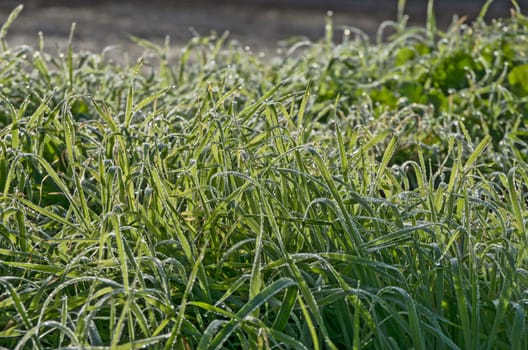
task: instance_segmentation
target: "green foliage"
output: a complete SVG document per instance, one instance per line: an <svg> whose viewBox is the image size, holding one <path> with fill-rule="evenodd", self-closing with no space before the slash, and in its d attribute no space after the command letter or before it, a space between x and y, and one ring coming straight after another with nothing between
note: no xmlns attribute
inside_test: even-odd
<svg viewBox="0 0 528 350"><path fill-rule="evenodd" d="M399 349L523 349L527 347L528 233L528 122L526 118L528 22L519 12L511 18L469 26L457 21L445 32L437 31L431 11L427 29L408 27L402 12L398 23L384 24L379 31L392 25L393 36L376 44L347 27L342 42L332 43L333 29L329 20L326 39L318 43L298 42L281 55L264 62L225 37L195 37L175 61L169 61L168 49L137 38L132 39L158 55L155 61L140 60L133 66L108 61L104 53L75 53L71 39L67 55L56 55L26 46L10 48L4 39L9 23L1 29L0 86L0 348L173 349L245 348L254 349Z"/></svg>
<svg viewBox="0 0 528 350"><path fill-rule="evenodd" d="M518 96L524 97L528 95L528 64L524 64L519 66L514 67L508 74L508 81L512 87L512 89Z"/></svg>

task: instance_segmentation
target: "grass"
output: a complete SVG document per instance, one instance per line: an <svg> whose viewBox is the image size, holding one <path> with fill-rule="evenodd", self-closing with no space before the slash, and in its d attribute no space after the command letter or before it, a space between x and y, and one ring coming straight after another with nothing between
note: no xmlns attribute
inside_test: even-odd
<svg viewBox="0 0 528 350"><path fill-rule="evenodd" d="M195 37L175 61L169 60L168 49L135 39L158 56L131 66L109 62L103 54L75 52L72 38L65 55L46 52L43 39L39 47L8 47L6 33L19 8L0 30L0 272L0 348L73 349L200 349L229 348L266 349L527 349L528 275L528 82L528 21L514 1L512 17L484 23L483 16L470 26L457 19L445 32L435 28L432 4L427 27L408 27L401 0L399 22L385 22L375 42L353 28L334 29L329 19L326 38L318 42L300 41L266 63L224 37Z"/></svg>

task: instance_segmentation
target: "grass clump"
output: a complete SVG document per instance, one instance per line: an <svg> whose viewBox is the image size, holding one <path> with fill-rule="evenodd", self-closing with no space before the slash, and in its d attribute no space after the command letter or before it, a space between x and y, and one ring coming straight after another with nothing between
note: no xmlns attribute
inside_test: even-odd
<svg viewBox="0 0 528 350"><path fill-rule="evenodd" d="M212 348L387 349L523 349L527 347L527 242L528 194L526 59L528 21L517 8L511 18L467 25L457 21L444 33L431 24L426 28L408 27L402 15L388 40L372 43L363 35L345 27L343 41L335 42L331 25L323 42L297 42L283 54L266 63L222 37L195 37L175 62L169 60L168 49L138 41L158 54L155 64L143 60L131 67L107 62L104 54L76 53L70 44L67 55L56 55L27 46L9 48L4 39L9 23L1 30L0 83L0 346L7 348L101 348L206 349Z"/></svg>

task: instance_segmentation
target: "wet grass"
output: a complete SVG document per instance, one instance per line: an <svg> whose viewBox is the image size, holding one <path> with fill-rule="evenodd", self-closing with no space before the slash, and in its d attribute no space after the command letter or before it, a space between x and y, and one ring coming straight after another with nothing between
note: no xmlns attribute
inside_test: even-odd
<svg viewBox="0 0 528 350"><path fill-rule="evenodd" d="M408 27L401 0L399 21L382 25L378 42L351 28L333 28L329 18L326 37L319 42L297 41L272 60L263 61L224 37L195 37L175 61L169 59L168 48L137 40L158 57L129 66L110 62L103 54L75 52L73 38L65 54L52 54L43 47L9 47L6 41L9 19L0 33L0 348L153 349L265 348L334 349L526 349L528 272L528 118L528 20L517 7L510 18L468 25L456 20L445 33L435 29L432 11L426 28Z"/></svg>

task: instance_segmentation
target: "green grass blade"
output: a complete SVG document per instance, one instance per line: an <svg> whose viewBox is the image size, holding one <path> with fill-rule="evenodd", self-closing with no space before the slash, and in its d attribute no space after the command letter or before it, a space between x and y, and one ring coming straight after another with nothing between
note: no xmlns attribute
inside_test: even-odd
<svg viewBox="0 0 528 350"><path fill-rule="evenodd" d="M464 165L464 170L467 171L472 168L478 158L489 144L491 141L491 136L487 135L486 135L472 153Z"/></svg>
<svg viewBox="0 0 528 350"><path fill-rule="evenodd" d="M181 328L185 318L185 313L187 305L187 301L194 285L203 260L208 242L206 242L199 255L196 259L193 266L192 270L187 282L185 291L182 297L176 319L175 324L165 345L164 349L168 350L173 347L176 341L181 335Z"/></svg>
<svg viewBox="0 0 528 350"><path fill-rule="evenodd" d="M72 22L68 42L67 66L68 72L68 76L69 88L70 92L73 89L74 85L74 74L73 53L73 39L76 26L76 22Z"/></svg>
<svg viewBox="0 0 528 350"><path fill-rule="evenodd" d="M374 183L374 188L378 188L379 184L380 184L381 178L386 169L396 150L397 145L398 141L398 137L397 136L393 136L386 148L384 153L380 164L379 164L375 182Z"/></svg>
<svg viewBox="0 0 528 350"><path fill-rule="evenodd" d="M21 12L23 10L24 6L21 4L16 7L9 15L7 19L0 29L0 42L2 43L2 47L3 51L7 51L8 47L5 39L9 28L13 23Z"/></svg>
<svg viewBox="0 0 528 350"><path fill-rule="evenodd" d="M271 328L277 331L282 332L286 326L286 325L290 318L297 299L298 291L296 288L288 288L282 301L280 310L274 321L274 322Z"/></svg>
<svg viewBox="0 0 528 350"><path fill-rule="evenodd" d="M296 286L296 283L292 280L288 278L281 278L263 289L260 293L243 306L236 314L238 319L243 319L246 317L262 305L268 302L275 295L284 289L287 288ZM219 349L239 324L239 321L231 320L213 339L208 347L214 349Z"/></svg>

